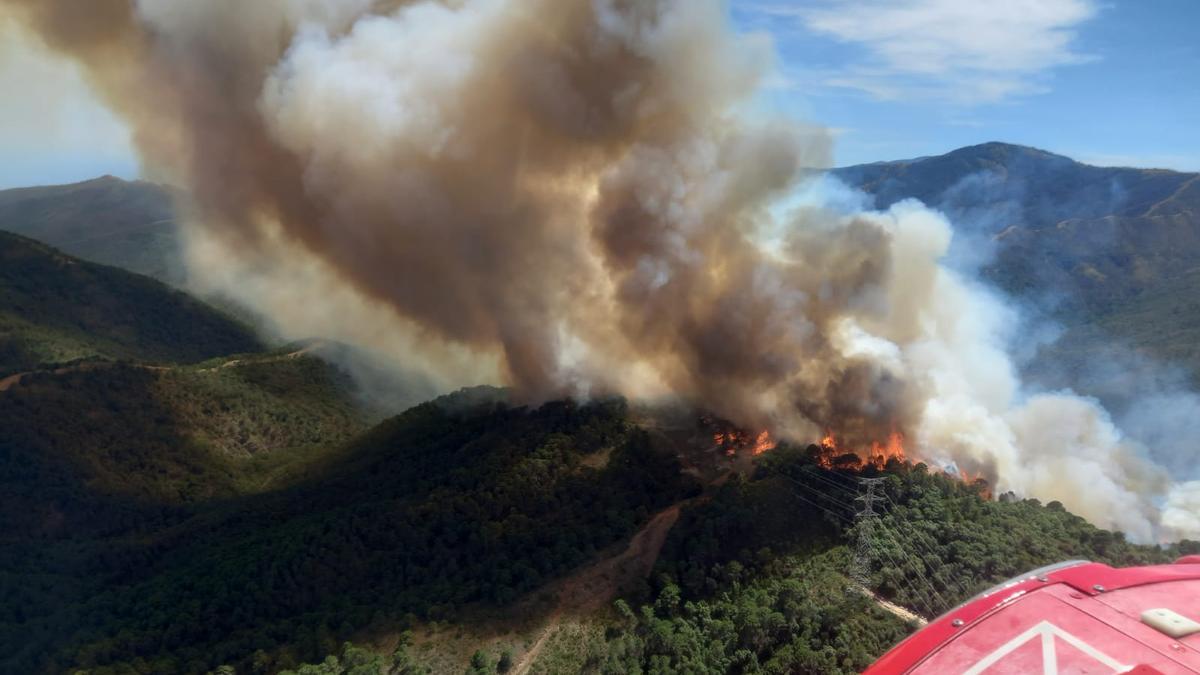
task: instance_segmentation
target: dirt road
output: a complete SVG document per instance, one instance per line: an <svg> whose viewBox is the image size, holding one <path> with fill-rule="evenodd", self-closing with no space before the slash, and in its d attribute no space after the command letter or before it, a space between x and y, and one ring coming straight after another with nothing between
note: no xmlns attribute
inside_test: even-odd
<svg viewBox="0 0 1200 675"><path fill-rule="evenodd" d="M89 370L113 367L117 362L95 361L54 369L36 370L13 374L0 379L0 393L19 385L25 376L40 374L62 375ZM213 372L245 364L270 363L298 358L325 345L323 341L316 341L300 349L283 354L264 358L232 359L208 368L201 369L197 372ZM187 366L159 366L143 364L128 364L134 368L153 371L166 371L182 368Z"/></svg>
<svg viewBox="0 0 1200 675"><path fill-rule="evenodd" d="M919 626L923 627L929 623L925 618L906 608L886 600L866 588L861 586L857 586L857 590L870 598L881 608L898 617L907 622L911 622L915 623Z"/></svg>
<svg viewBox="0 0 1200 675"><path fill-rule="evenodd" d="M565 614L584 615L601 609L614 600L620 590L632 582L649 576L670 530L677 521L685 501L673 505L659 512L640 530L631 539L626 549L617 555L600 561L559 582L556 589L558 603L536 641L515 665L511 672L515 675L525 675L536 660L549 637L553 634Z"/></svg>
<svg viewBox="0 0 1200 675"><path fill-rule="evenodd" d="M674 504L660 511L632 537L625 549L616 555L599 561L556 583L553 588L557 603L536 640L515 665L511 672L515 675L526 675L540 654L543 647L566 615L583 616L596 612L614 601L621 591L638 580L647 578L653 570L668 534L677 521L683 508L708 501L712 496L711 488L717 488L729 479L733 472L727 472L708 484L709 490L700 495Z"/></svg>

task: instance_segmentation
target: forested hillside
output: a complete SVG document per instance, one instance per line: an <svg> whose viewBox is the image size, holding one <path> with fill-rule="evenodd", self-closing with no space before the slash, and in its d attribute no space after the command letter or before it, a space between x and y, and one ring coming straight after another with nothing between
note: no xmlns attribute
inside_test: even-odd
<svg viewBox="0 0 1200 675"><path fill-rule="evenodd" d="M857 537L851 503L857 491L855 473L820 469L800 448L786 447L765 457L751 477L732 479L686 510L671 531L649 581L600 614L554 619L544 646L529 666L530 673L789 673L822 674L858 672L914 628L855 588L848 574ZM993 584L1048 563L1083 558L1119 565L1161 563L1200 549L1200 542L1185 542L1168 549L1128 544L1120 534L1097 529L1053 503L1044 506L1035 500L984 500L982 483L967 485L923 467L892 463L885 472L867 471L867 475L885 475L886 508L871 543L870 590L930 619ZM452 672L444 667L434 669L436 650L409 635L377 657L366 645L335 651L327 660L294 671L311 674ZM504 664L524 662L523 642L499 643L459 660L467 673L504 672ZM469 622L460 621L460 630L471 630Z"/></svg>
<svg viewBox="0 0 1200 675"><path fill-rule="evenodd" d="M987 494L986 483L966 484L923 465L890 462L885 470L821 469L817 448L784 443L759 457L730 458L716 447L700 411L660 413L647 403L612 399L520 405L505 391L482 386L399 410L431 385L400 386L407 376L360 364L352 377L336 363L370 363L345 345L309 342L268 349L249 329L195 299L146 277L80 260L19 235L0 237L0 673L309 673L857 673L914 627L904 611L930 619L991 584L1048 563L1081 557L1121 565L1165 562L1200 545L1136 546L1051 504ZM1008 290L1030 299L1060 283L1078 284L1085 302L1061 306L1061 319L1087 317L1099 341L1115 333L1181 362L1195 358L1192 257L1193 179L1167 172L1095 169L1038 151L991 144L939 158L858 168L857 180L885 205L911 192L951 209L1005 203L1010 221L975 222L998 253L984 271ZM55 236L79 239L98 226L118 251L125 215L107 213L106 200L132 199L129 214L167 208L150 189L108 180L55 189L0 192L0 208ZM880 518L870 537L866 589L852 582L859 477L882 477ZM1073 359L1088 354L1085 340L1071 343ZM68 196L91 206L52 208Z"/></svg>
<svg viewBox="0 0 1200 675"><path fill-rule="evenodd" d="M0 639L8 672L54 672L85 667L93 672L203 672L229 662L248 672L268 672L323 655L360 629L408 626L419 619L448 620L470 605L505 605L631 534L656 509L681 498L691 489L673 458L652 450L645 435L627 424L620 401L582 406L566 403L548 404L534 411L482 400L477 403L449 399L417 407L376 427L346 447L324 471L291 487L261 495L174 507L160 501L126 501L124 510L88 529L30 534L8 530L5 536ZM587 462L595 453L604 453L604 463Z"/></svg>
<svg viewBox="0 0 1200 675"><path fill-rule="evenodd" d="M783 445L748 467L714 452L699 417L692 432L664 432L647 408L632 416L622 400L515 407L501 390L478 388L417 406L381 422L347 374L313 355L343 351L317 342L264 351L245 329L198 302L146 278L76 260L17 236L3 235L10 267L0 274L6 307L28 327L8 336L58 350L6 366L33 370L3 379L0 405L0 671L15 673L397 672L739 672L854 672L911 629L849 583L856 473L819 469L809 450ZM923 468L894 463L887 469L885 537L873 543L871 592L930 617L996 580L1045 563L1082 557L1124 564L1167 560L1191 543L1169 550L1133 546L1052 505L980 498L984 486L967 486Z"/></svg>
<svg viewBox="0 0 1200 675"><path fill-rule="evenodd" d="M264 493L214 498L117 500L121 509L97 509L86 527L5 529L0 581L0 637L6 672L173 673L270 672L345 673L493 672L518 663L529 672L850 673L860 669L913 628L852 587L848 575L856 533L852 509L857 473L820 469L809 452L789 445L762 457L752 475L731 474L706 489L684 474L670 452L630 421L623 401L512 408L497 391L478 390L418 406L366 432L329 457L320 471ZM1122 565L1167 561L1198 546L1187 541L1168 550L1128 544L1119 533L1100 531L1055 504L980 498L984 484L967 485L923 467L892 463L884 473L886 506L872 544L870 591L929 618L991 584L1046 563L1082 557ZM532 598L558 593L551 580L601 560L672 502L684 505L646 582L623 589L623 599L587 611ZM84 484L71 496L43 489L24 497L64 507L94 487ZM543 639L514 627L545 625ZM29 460L2 454L10 469Z"/></svg>
<svg viewBox="0 0 1200 675"><path fill-rule="evenodd" d="M0 474L5 505L0 514L0 526L8 531L53 536L85 533L114 498L176 505L263 491L285 483L310 462L368 427L368 415L354 399L352 382L334 368L314 358L277 353L186 367L151 367L127 364L91 364L66 372L29 374L0 395Z"/></svg>
<svg viewBox="0 0 1200 675"><path fill-rule="evenodd" d="M197 300L152 279L118 269L81 261L27 238L0 232L0 377L84 359L125 359L146 362L194 362L222 355L259 350L263 346L250 329Z"/></svg>

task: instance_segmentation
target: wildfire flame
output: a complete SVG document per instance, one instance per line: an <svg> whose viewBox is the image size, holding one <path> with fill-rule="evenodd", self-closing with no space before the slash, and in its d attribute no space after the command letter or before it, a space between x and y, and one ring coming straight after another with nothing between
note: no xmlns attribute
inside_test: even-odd
<svg viewBox="0 0 1200 675"><path fill-rule="evenodd" d="M827 429L824 435L817 443L817 453L813 458L823 469L837 469L860 471L867 467L884 470L892 460L904 464L910 461L903 434L894 429L885 440L855 445L840 441L832 429ZM712 440L716 447L730 457L748 452L755 457L775 449L778 444L767 429L753 434L724 421L705 416L701 418L701 423L712 430ZM974 474L957 467L953 473L943 472L967 485L976 486L982 485L982 495L986 498L991 498L981 471Z"/></svg>
<svg viewBox="0 0 1200 675"><path fill-rule="evenodd" d="M836 468L858 470L870 465L882 471L892 459L902 463L909 461L904 445L905 440L903 434L894 431L889 434L886 443L874 442L859 449L841 445L832 431L828 430L818 443L820 451L815 459L822 468L829 469ZM957 466L953 472L943 471L942 473L958 480L966 485L976 487L983 499L991 499L992 494L982 471L972 473Z"/></svg>
<svg viewBox="0 0 1200 675"><path fill-rule="evenodd" d="M739 452L748 450L752 455L759 455L774 449L778 443L772 438L769 431L764 430L753 436L742 430L735 428L727 428L723 430L714 432L712 436L714 444L724 451L727 456L736 456ZM704 420L708 423L714 423L710 420Z"/></svg>
<svg viewBox="0 0 1200 675"><path fill-rule="evenodd" d="M857 448L841 445L832 430L827 430L825 436L819 441L820 454L817 458L818 463L824 468L832 468L839 460L847 455L854 455L858 457L861 464L870 464L881 470L893 459L900 462L907 462L907 456L904 446L904 438L902 434L896 431L891 431L885 444L875 441L866 446Z"/></svg>
<svg viewBox="0 0 1200 675"><path fill-rule="evenodd" d="M772 440L768 431L764 430L756 437L754 446L752 450L753 455L759 455L774 449L777 444L774 440Z"/></svg>

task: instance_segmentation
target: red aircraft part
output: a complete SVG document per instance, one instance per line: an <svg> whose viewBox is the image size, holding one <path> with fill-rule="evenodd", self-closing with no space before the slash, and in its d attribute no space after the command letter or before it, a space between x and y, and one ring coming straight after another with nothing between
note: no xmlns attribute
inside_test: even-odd
<svg viewBox="0 0 1200 675"><path fill-rule="evenodd" d="M951 673L963 675L1141 673L1148 675L1200 674L1200 559L1191 556L1169 565L1115 569L1103 564L1077 561L1041 569L995 587L952 610L894 647L867 670L864 675L939 675Z"/></svg>

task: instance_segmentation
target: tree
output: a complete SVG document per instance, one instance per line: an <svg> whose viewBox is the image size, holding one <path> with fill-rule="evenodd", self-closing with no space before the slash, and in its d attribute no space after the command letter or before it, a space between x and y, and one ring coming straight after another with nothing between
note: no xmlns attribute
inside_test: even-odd
<svg viewBox="0 0 1200 675"><path fill-rule="evenodd" d="M496 669L498 673L506 673L510 671L513 665L513 653L511 648L506 648L501 654Z"/></svg>
<svg viewBox="0 0 1200 675"><path fill-rule="evenodd" d="M481 650L477 650L471 657L470 665L466 672L466 675L490 675L494 672L488 656Z"/></svg>

